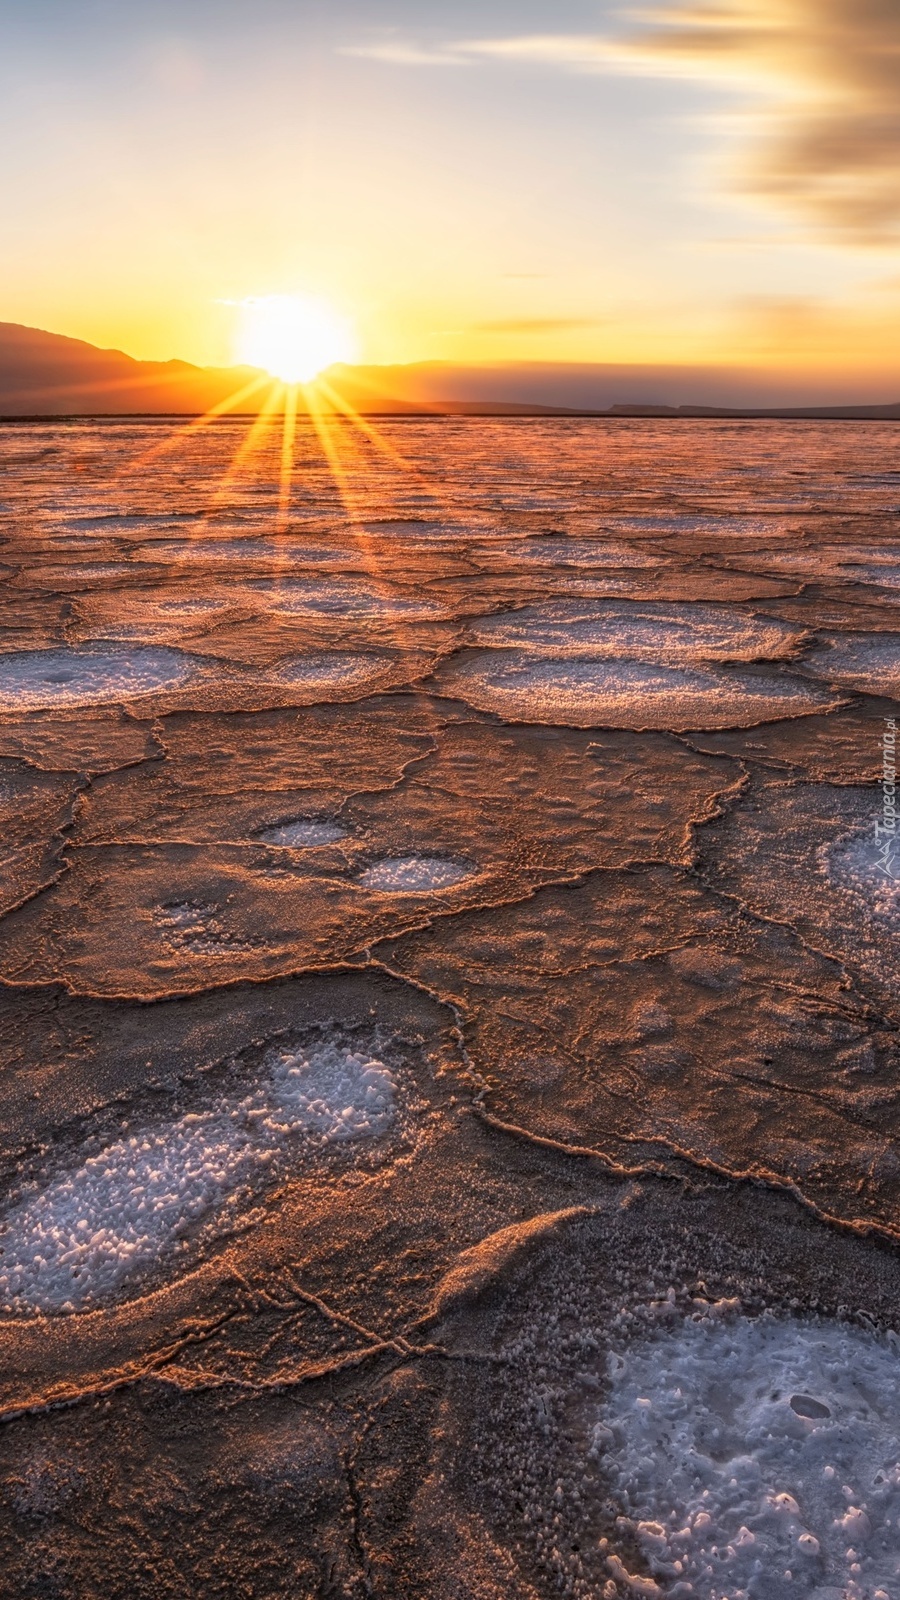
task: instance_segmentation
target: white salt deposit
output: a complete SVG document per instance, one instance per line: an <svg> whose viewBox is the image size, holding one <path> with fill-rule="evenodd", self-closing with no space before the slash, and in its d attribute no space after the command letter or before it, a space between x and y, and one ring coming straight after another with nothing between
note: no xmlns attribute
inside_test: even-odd
<svg viewBox="0 0 900 1600"><path fill-rule="evenodd" d="M803 662L804 669L827 681L875 695L895 698L900 696L900 633L856 634L819 634L821 643L807 654Z"/></svg>
<svg viewBox="0 0 900 1600"><path fill-rule="evenodd" d="M6 1309L21 1311L67 1310L108 1297L161 1259L186 1246L187 1238L245 1188L258 1186L290 1161L291 1145L299 1140L317 1146L380 1137L395 1119L396 1078L382 1061L328 1042L308 1048L272 1051L261 1075L244 1096L225 1097L206 1109L185 1114L175 1121L123 1136L18 1202L7 1212L0 1230L0 1300Z"/></svg>
<svg viewBox="0 0 900 1600"><path fill-rule="evenodd" d="M536 537L531 539L511 541L499 547L503 555L527 564L621 569L654 568L666 565L668 558L612 542L564 537Z"/></svg>
<svg viewBox="0 0 900 1600"><path fill-rule="evenodd" d="M330 692L374 686L384 677L387 658L374 655L337 652L314 652L306 655L284 658L259 676L267 684L301 692L307 692L327 698Z"/></svg>
<svg viewBox="0 0 900 1600"><path fill-rule="evenodd" d="M442 619L451 615L447 608L423 597L405 595L386 584L374 583L370 584L313 579L276 581L257 584L253 587L262 594L268 610L296 615L344 617L348 619L393 618L412 621Z"/></svg>
<svg viewBox="0 0 900 1600"><path fill-rule="evenodd" d="M161 647L107 652L66 650L27 651L0 654L0 710L24 710L111 703L181 686L188 680L197 664L177 651Z"/></svg>
<svg viewBox="0 0 900 1600"><path fill-rule="evenodd" d="M434 892L452 887L476 874L477 870L471 862L443 857L409 855L401 857L387 857L374 863L361 874L358 880L364 888L397 894Z"/></svg>
<svg viewBox="0 0 900 1600"><path fill-rule="evenodd" d="M443 670L439 680L441 693L464 699L475 707L514 721L590 727L603 726L643 729L705 729L744 726L811 713L834 703L811 685L786 676L747 674L714 667L688 669L632 660L536 657L529 651L503 650L478 653Z"/></svg>
<svg viewBox="0 0 900 1600"><path fill-rule="evenodd" d="M278 846L303 849L332 844L346 837L347 830L330 820L298 818L260 831L256 836L261 841Z"/></svg>
<svg viewBox="0 0 900 1600"><path fill-rule="evenodd" d="M823 848L824 865L829 879L836 887L846 889L864 904L870 914L900 925L900 830L892 834L880 829L876 835L874 822L865 832L837 840Z"/></svg>
<svg viewBox="0 0 900 1600"><path fill-rule="evenodd" d="M608 1357L608 1398L590 1415L591 1452L623 1513L618 1525L643 1554L643 1574L614 1553L606 1561L620 1594L641 1594L675 1600L897 1600L900 1595L900 1351L896 1342L849 1325L766 1316L753 1319L737 1314L734 1305L703 1306L665 1334L636 1341Z"/></svg>
<svg viewBox="0 0 900 1600"><path fill-rule="evenodd" d="M722 606L699 604L668 604L562 600L478 620L470 628L477 642L501 648L523 647L537 654L642 660L666 664L699 663L705 660L752 660L786 655L801 635L795 627L772 618Z"/></svg>
<svg viewBox="0 0 900 1600"><path fill-rule="evenodd" d="M301 545L287 539L281 540L249 538L211 539L198 535L196 540L160 541L145 547L144 554L177 563L183 561L220 565L254 562L280 566L307 565L317 566L324 563L347 560L348 551L337 546L317 545Z"/></svg>

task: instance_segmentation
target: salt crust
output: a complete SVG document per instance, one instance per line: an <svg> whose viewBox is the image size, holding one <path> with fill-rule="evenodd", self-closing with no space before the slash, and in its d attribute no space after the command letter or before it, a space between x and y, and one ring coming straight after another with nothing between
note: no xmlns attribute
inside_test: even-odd
<svg viewBox="0 0 900 1600"><path fill-rule="evenodd" d="M497 647L524 647L537 654L654 661L666 664L700 663L706 660L750 660L783 655L799 636L797 628L775 619L721 606L698 604L677 605L610 602L582 603L564 600L493 616L472 624L471 631L477 642Z"/></svg>
<svg viewBox="0 0 900 1600"><path fill-rule="evenodd" d="M271 1051L260 1076L245 1095L225 1097L209 1107L139 1133L129 1133L22 1198L6 1213L0 1233L0 1303L12 1311L67 1311L107 1298L167 1256L187 1246L187 1237L243 1189L257 1187L289 1161L292 1143L323 1146L383 1136L395 1119L396 1078L382 1061L327 1041L310 1048Z"/></svg>
<svg viewBox="0 0 900 1600"><path fill-rule="evenodd" d="M217 663L152 644L142 647L110 649L23 651L0 654L0 712L112 704L185 687L202 673L205 682L219 680L239 687L321 693L369 686L383 671L384 660L374 655L326 651L288 657L259 672L238 673L217 667Z"/></svg>
<svg viewBox="0 0 900 1600"><path fill-rule="evenodd" d="M765 1315L753 1318L742 1315L737 1302L698 1303L693 1318L683 1319L672 1299L655 1310L668 1329L609 1352L607 1398L587 1418L590 1451L622 1512L618 1527L638 1544L651 1577L629 1571L621 1552L606 1560L616 1592L690 1600L897 1600L900 1591L900 1350L895 1335L884 1337L848 1324Z"/></svg>
<svg viewBox="0 0 900 1600"><path fill-rule="evenodd" d="M131 650L78 652L70 650L23 651L0 654L0 710L25 710L109 703L182 686L196 668L191 658L163 647Z"/></svg>
<svg viewBox="0 0 900 1600"><path fill-rule="evenodd" d="M340 616L352 619L385 618L395 617L401 620L424 620L443 619L452 615L446 607L423 598L411 597L391 590L388 585L341 582L336 580L286 580L261 582L252 586L268 610L292 614L314 616Z"/></svg>
<svg viewBox="0 0 900 1600"><path fill-rule="evenodd" d="M332 844L346 837L348 831L337 824L326 819L301 819L291 820L262 830L255 836L262 841L277 846L303 849Z"/></svg>
<svg viewBox="0 0 900 1600"><path fill-rule="evenodd" d="M423 893L437 891L452 887L476 874L477 870L470 862L442 857L410 855L402 857L387 857L371 865L360 876L358 881L364 888L392 893Z"/></svg>
<svg viewBox="0 0 900 1600"><path fill-rule="evenodd" d="M442 688L477 707L511 719L564 725L691 729L735 726L804 714L829 705L828 698L809 684L774 676L751 676L713 667L688 669L632 660L534 657L530 652L511 650L481 652L442 674Z"/></svg>
<svg viewBox="0 0 900 1600"><path fill-rule="evenodd" d="M889 921L895 925L900 921L900 834L893 837L884 833L876 837L873 825L867 832L841 839L825 847L822 861L828 876L835 887L847 890L865 904L871 914Z"/></svg>

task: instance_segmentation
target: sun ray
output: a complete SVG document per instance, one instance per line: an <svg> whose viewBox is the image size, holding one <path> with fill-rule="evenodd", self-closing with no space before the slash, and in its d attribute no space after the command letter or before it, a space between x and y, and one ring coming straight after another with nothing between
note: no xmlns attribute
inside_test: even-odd
<svg viewBox="0 0 900 1600"><path fill-rule="evenodd" d="M276 532L283 532L289 519L294 467L294 450L296 430L298 398L298 389L296 384L287 384L284 393L284 416L280 467L278 509L276 521Z"/></svg>
<svg viewBox="0 0 900 1600"><path fill-rule="evenodd" d="M262 373L202 414L191 419L148 450L143 452L128 463L115 475L115 481L127 477L152 461L176 448L193 434L207 427L220 418L236 410L244 402L249 400L273 380L268 374Z"/></svg>
<svg viewBox="0 0 900 1600"><path fill-rule="evenodd" d="M314 384L325 396L333 407L339 411L368 437L372 443L396 464L416 478L427 489L426 481L414 466L381 435L375 426L356 410L324 376L320 375Z"/></svg>
<svg viewBox="0 0 900 1600"><path fill-rule="evenodd" d="M203 516L186 531L185 544L195 547L208 534L211 520L225 500L244 467L259 447L263 436L270 427L281 397L281 385L270 380L270 388L253 420L246 429L220 479ZM188 568L193 568L190 553L186 552L183 560L172 564L167 575L167 582L174 587L181 582Z"/></svg>

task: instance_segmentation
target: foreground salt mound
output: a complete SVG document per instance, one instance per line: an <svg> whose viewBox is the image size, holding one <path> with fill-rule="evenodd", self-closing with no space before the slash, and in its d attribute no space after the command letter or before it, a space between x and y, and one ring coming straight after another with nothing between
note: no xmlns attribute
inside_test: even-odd
<svg viewBox="0 0 900 1600"><path fill-rule="evenodd" d="M138 648L133 650L101 651L83 651L63 649L17 652L0 654L0 712L113 703L180 687L191 677L196 665L189 656L164 648Z"/></svg>
<svg viewBox="0 0 900 1600"><path fill-rule="evenodd" d="M621 1554L608 1556L612 1593L689 1600L895 1600L900 1593L900 1366L896 1342L850 1325L766 1314L754 1319L714 1304L663 1334L630 1343L608 1355L608 1393L588 1419L590 1451L622 1512L618 1526L640 1548L649 1577L629 1571Z"/></svg>
<svg viewBox="0 0 900 1600"><path fill-rule="evenodd" d="M476 875L477 870L470 862L443 857L409 855L401 857L388 857L374 863L361 874L358 881L364 888L392 893L427 893L452 887Z"/></svg>
<svg viewBox="0 0 900 1600"><path fill-rule="evenodd" d="M538 654L643 660L675 665L710 660L751 660L784 656L801 637L798 628L777 619L718 605L567 601L562 600L477 620L470 628L476 642L498 648L522 647Z"/></svg>
<svg viewBox="0 0 900 1600"><path fill-rule="evenodd" d="M811 684L786 676L754 674L713 667L682 668L629 659L536 656L529 651L511 649L479 652L446 668L439 677L439 692L462 699L478 709L515 721L584 727L601 726L644 729L695 730L745 726L822 711L835 702Z"/></svg>
<svg viewBox="0 0 900 1600"><path fill-rule="evenodd" d="M396 1078L383 1061L332 1043L270 1053L260 1076L244 1096L224 1097L208 1108L115 1141L9 1209L0 1230L0 1301L8 1311L70 1310L115 1294L122 1286L186 1244L199 1226L224 1210L239 1190L258 1186L285 1166L298 1142L317 1147L379 1137L387 1132L396 1116Z"/></svg>

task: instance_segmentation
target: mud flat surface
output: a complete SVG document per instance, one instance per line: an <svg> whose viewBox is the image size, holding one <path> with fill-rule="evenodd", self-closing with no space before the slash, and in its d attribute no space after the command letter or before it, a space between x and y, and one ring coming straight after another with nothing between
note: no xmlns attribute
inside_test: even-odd
<svg viewBox="0 0 900 1600"><path fill-rule="evenodd" d="M0 432L0 830L0 1596L95 1600L313 1600L900 1600L900 860L881 841L883 739L900 697L900 471L890 424L445 419L300 425L292 443L270 423L5 425Z"/></svg>

